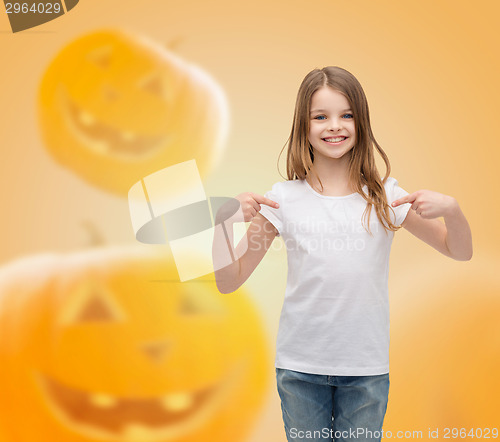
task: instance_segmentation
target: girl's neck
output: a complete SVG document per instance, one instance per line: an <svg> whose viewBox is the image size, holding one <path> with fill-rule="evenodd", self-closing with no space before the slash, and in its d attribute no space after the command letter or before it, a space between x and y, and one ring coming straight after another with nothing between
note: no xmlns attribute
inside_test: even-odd
<svg viewBox="0 0 500 442"><path fill-rule="evenodd" d="M329 194L340 195L353 193L353 191L349 186L349 171L344 161L314 161L311 171L307 174L306 179L310 186L314 189L323 194ZM314 171L321 180L323 187L323 191L321 190L321 186L313 171Z"/></svg>

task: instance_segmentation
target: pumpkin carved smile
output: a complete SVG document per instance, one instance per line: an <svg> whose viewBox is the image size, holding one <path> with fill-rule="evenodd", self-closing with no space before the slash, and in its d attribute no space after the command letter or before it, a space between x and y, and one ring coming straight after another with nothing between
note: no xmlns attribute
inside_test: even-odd
<svg viewBox="0 0 500 442"><path fill-rule="evenodd" d="M60 85L59 90L59 98L61 113L68 128L72 132L74 137L97 153L104 155L112 154L124 160L135 161L141 158L150 156L163 147L166 142L171 142L172 135L147 136L129 131L121 131L105 124L87 110L83 109L79 106L70 98L68 93Z"/></svg>
<svg viewBox="0 0 500 442"><path fill-rule="evenodd" d="M193 391L179 391L166 394L160 397L146 398L122 397L99 393L92 393L65 385L54 378L40 373L36 376L38 384L58 417L88 436L103 436L109 438L123 440L134 440L145 437L149 440L164 440L175 438L203 423L216 413L219 405L227 396L242 377L244 364L236 364L231 372L213 385Z"/></svg>

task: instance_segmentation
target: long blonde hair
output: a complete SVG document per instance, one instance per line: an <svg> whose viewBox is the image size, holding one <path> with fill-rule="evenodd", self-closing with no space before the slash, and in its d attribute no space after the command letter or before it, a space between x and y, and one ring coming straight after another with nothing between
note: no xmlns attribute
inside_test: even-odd
<svg viewBox="0 0 500 442"><path fill-rule="evenodd" d="M347 99L353 112L356 131L356 145L350 150L349 173L349 186L359 193L368 202L363 215L364 220L367 216L368 232L372 236L369 226L371 207L375 206L377 216L385 231L398 231L402 226L397 226L392 223L389 213L389 209L394 213L393 208L388 204L384 184L390 175L391 168L389 160L384 151L375 139L371 129L368 104L365 94L359 81L349 72L342 68L335 66L329 66L321 69L315 69L308 73L301 84L297 96L291 132L284 149L288 144L287 157L287 170L288 180L304 179L311 169L314 161L313 149L308 139L310 120L310 108L311 98L315 91L323 87L328 86L344 95ZM373 146L375 146L386 165L386 175L381 179L375 163ZM322 182L312 168L312 173L316 176L323 190ZM363 185L367 185L368 195L363 192Z"/></svg>

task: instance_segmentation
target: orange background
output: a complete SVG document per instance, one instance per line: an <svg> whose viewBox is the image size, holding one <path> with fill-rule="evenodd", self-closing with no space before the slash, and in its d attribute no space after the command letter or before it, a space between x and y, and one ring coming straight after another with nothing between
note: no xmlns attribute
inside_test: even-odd
<svg viewBox="0 0 500 442"><path fill-rule="evenodd" d="M441 415L438 425L459 425L467 420L468 428L492 424L483 419L500 393L500 384L494 374L500 361L500 329L498 323L475 340L476 328L460 329L473 310L479 316L499 307L493 296L500 294L498 215L498 115L500 66L498 21L500 5L496 0L461 1L358 0L354 2L328 1L305 2L291 1L142 1L138 2L83 0L67 15L35 28L12 35L6 15L0 15L1 99L2 157L0 179L2 204L0 265L22 256L49 250L69 251L88 246L90 233L82 224L90 220L109 244L134 243L126 199L102 191L57 164L43 147L37 122L36 95L41 75L57 52L68 42L85 33L109 26L132 30L166 45L174 41L177 55L204 68L223 87L230 105L230 131L224 153L217 167L204 180L207 195L233 196L246 191L263 194L282 178L277 171L277 156L288 138L298 86L306 73L315 68L336 64L352 72L362 84L369 102L373 132L391 160L392 174L405 190L431 189L455 197L469 221L474 240L474 257L469 263L448 259L405 231L398 232L393 245L389 288L391 299L391 394L384 429L427 429L431 421L402 419L398 410L414 407L409 382L420 382L424 389L432 382L435 395L447 374L435 367L451 367L464 375L451 384L455 389L472 380L479 366L485 368L482 378L476 381L476 404L466 391L441 405L446 409L452 402L460 410ZM286 252L278 240L245 285L258 305L267 327L270 344L274 344L286 280ZM251 440L285 441L278 396L273 385ZM468 341L447 348L465 355L454 366L441 353L432 354L424 344L451 332L466 333ZM421 352L422 378L416 378L416 367L402 362L410 352ZM448 310L435 307L440 300L448 300L464 316L447 316ZM474 343L485 338L489 339L473 360L466 357ZM285 153L280 160L280 173L285 176ZM431 398L418 396L423 409ZM485 412L476 412L481 403Z"/></svg>

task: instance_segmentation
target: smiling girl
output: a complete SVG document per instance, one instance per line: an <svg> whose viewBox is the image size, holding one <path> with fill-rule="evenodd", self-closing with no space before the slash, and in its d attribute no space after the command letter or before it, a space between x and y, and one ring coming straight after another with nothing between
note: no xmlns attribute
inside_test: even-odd
<svg viewBox="0 0 500 442"><path fill-rule="evenodd" d="M472 240L469 225L457 202L453 197L429 190L419 190L410 194L392 176L389 160L372 133L367 100L359 82L351 73L339 67L331 66L310 71L303 80L298 92L287 154L287 181L275 183L264 196L249 192L236 196L241 210L228 217L219 212L218 223L224 226L225 236L220 232L215 234L213 253L216 282L221 293L233 292L245 282L263 258L275 237L282 236L287 248L288 274L284 301L279 322L275 362L277 383L287 441L379 441L387 406L389 387L389 307L388 286L389 258L394 233L402 227L441 253L455 260L470 260L472 256ZM246 235L234 250L232 241L232 223L251 221ZM222 268L221 251L228 246L236 260ZM375 163L375 148L387 166L385 176L381 178Z"/></svg>

